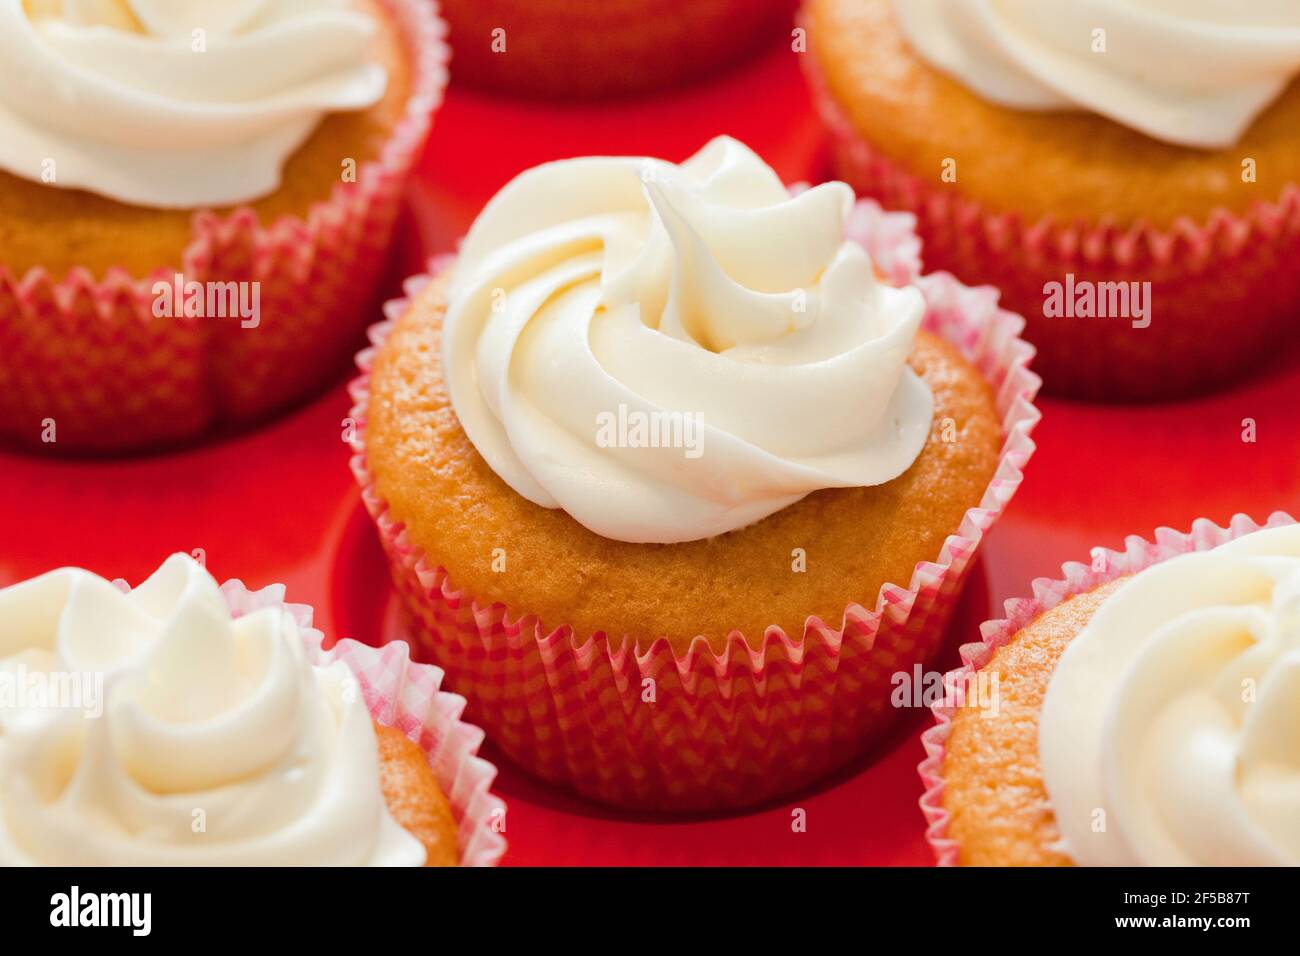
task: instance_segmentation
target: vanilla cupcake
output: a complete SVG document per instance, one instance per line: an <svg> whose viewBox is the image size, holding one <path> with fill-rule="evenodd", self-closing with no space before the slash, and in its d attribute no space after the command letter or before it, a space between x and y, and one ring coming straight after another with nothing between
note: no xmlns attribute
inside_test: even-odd
<svg viewBox="0 0 1300 956"><path fill-rule="evenodd" d="M441 665L507 754L539 775L619 805L693 810L754 803L807 784L861 753L890 723L890 674L935 654L971 555L1016 485L1028 451L1034 387L1013 317L947 278L884 281L866 248L889 260L913 239L835 182L792 195L754 152L723 136L680 165L646 158L594 157L548 164L521 175L487 204L449 270L392 307L358 389L357 473L389 554L417 647ZM851 222L867 245L849 240Z"/></svg>
<svg viewBox="0 0 1300 956"><path fill-rule="evenodd" d="M1153 399L1206 389L1251 372L1281 345L1295 341L1300 282L1300 6L1288 2L1229 5L1211 0L1172 3L1084 0L1056 5L1024 0L806 0L807 66L834 144L836 173L864 194L917 215L928 268L950 270L965 282L987 282L1002 290L1007 307L1024 315L1048 391L1100 399Z"/></svg>
<svg viewBox="0 0 1300 956"><path fill-rule="evenodd" d="M1066 580L1035 582L1035 599L1007 603L1010 619L985 624L983 643L963 650L971 664L944 679L951 689L966 691L965 704L937 707L938 724L924 736L929 756L921 768L930 838L941 862L969 865L1300 865L1300 526L1279 513L1264 530L1240 515L1226 531L1202 520L1185 536L1161 529L1154 544L1133 537L1122 554L1096 549L1091 565L1066 565ZM969 694L975 686L996 689L992 697Z"/></svg>
<svg viewBox="0 0 1300 956"><path fill-rule="evenodd" d="M320 651L320 637L296 609L265 596L253 602L238 584L221 589L200 564L175 554L143 585L129 592L85 571L65 568L0 591L0 687L8 691L0 699L0 865L160 866L291 865L454 865L462 859L457 822L424 753L403 733L372 719L361 679L348 664ZM481 863L485 841L480 820L464 828Z"/></svg>
<svg viewBox="0 0 1300 956"><path fill-rule="evenodd" d="M442 0L441 8L450 28L448 38L455 55L455 81L527 97L567 98L627 95L654 91L699 78L728 67L788 34L798 0L492 0Z"/></svg>
<svg viewBox="0 0 1300 956"><path fill-rule="evenodd" d="M446 80L440 25L431 5L413 0L258 0L242 3L115 0L92 4L59 0L0 0L0 439L53 451L117 451L194 438L215 427L250 422L299 400L331 379L353 346L380 279L402 189Z"/></svg>

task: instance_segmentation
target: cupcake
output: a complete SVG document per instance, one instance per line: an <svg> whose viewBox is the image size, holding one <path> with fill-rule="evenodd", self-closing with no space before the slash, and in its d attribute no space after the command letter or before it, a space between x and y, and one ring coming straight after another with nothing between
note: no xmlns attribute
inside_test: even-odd
<svg viewBox="0 0 1300 956"><path fill-rule="evenodd" d="M982 644L963 649L968 666L944 677L951 699L935 709L939 722L924 737L929 756L921 768L930 838L942 863L969 865L1300 865L1300 546L1300 526L1280 512L1263 528L1239 515L1226 530L1200 520L1186 536L1163 528L1152 543L1130 537L1122 554L1095 549L1091 565L1067 564L1063 581L1035 581L1033 599L1007 603L1008 619L985 624Z"/></svg>
<svg viewBox="0 0 1300 956"><path fill-rule="evenodd" d="M441 866L495 861L503 847L492 823L504 807L486 792L495 771L475 756L477 733L454 719L459 701L437 691L438 673L348 641L325 653L306 608L282 604L277 588L251 595L236 582L222 587L195 561L178 553L133 592L80 569L64 569L0 590L0 619L5 621L0 667L0 865L158 866L283 865ZM401 696L384 700L375 689L396 683ZM455 809L448 799L448 782L459 787Z"/></svg>
<svg viewBox="0 0 1300 956"><path fill-rule="evenodd" d="M810 50L804 58L832 137L837 174L887 206L916 212L928 266L1001 288L1006 305L1027 317L1027 336L1038 348L1037 368L1052 392L1095 399L1153 399L1206 389L1248 372L1280 344L1294 340L1300 296L1300 7L1283 4L1246 4L1227 13L1215 2L1128 5L1089 0L1047 18L1036 3L955 0L808 0L802 13Z"/></svg>
<svg viewBox="0 0 1300 956"><path fill-rule="evenodd" d="M490 5L474 0L441 0L455 57L455 81L512 94L552 98L595 97L640 93L667 87L725 68L784 34L788 37L798 0L498 0Z"/></svg>
<svg viewBox="0 0 1300 956"><path fill-rule="evenodd" d="M445 80L442 26L430 4L413 0L352 0L165 3L154 0L107 0L98 4L8 0L0 5L0 440L53 451L112 452L191 440L214 428L254 421L303 398L333 378L354 346L381 279L403 184L424 140Z"/></svg>
<svg viewBox="0 0 1300 956"><path fill-rule="evenodd" d="M504 752L535 774L619 806L682 810L743 806L790 792L859 756L890 724L890 674L933 657L977 544L1017 486L1029 452L1035 387L1015 317L998 310L991 290L968 290L946 277L915 279L912 234L835 182L792 194L748 147L723 136L680 165L643 158L583 158L542 165L507 184L478 217L450 267L411 288L360 360L355 469L389 557L415 648L440 665Z"/></svg>

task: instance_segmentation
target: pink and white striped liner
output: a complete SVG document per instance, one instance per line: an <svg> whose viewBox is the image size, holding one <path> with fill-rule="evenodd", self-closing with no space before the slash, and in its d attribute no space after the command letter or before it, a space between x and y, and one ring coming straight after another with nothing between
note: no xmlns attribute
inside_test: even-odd
<svg viewBox="0 0 1300 956"><path fill-rule="evenodd" d="M1006 618L987 621L981 627L981 641L961 647L962 666L943 675L944 687L960 687L967 675L987 665L998 648L1010 642L1020 630L1042 614L1070 598L1179 555L1210 549L1261 529L1296 523L1286 512L1274 512L1262 526L1244 514L1235 515L1224 529L1205 518L1197 519L1186 534L1163 526L1155 531L1153 542L1136 535L1126 537L1124 550L1095 549L1101 558L1084 563L1070 562L1063 565L1061 579L1037 578L1031 584L1032 597L1005 601ZM958 866L959 846L947 833L949 814L943 805L943 760L956 706L940 703L932 708L937 723L923 733L922 740L927 755L918 768L925 790L919 804L928 824L926 835L940 866Z"/></svg>
<svg viewBox="0 0 1300 956"><path fill-rule="evenodd" d="M450 684L472 699L473 714L507 755L539 777L617 806L674 811L716 810L756 804L808 785L866 752L897 714L888 704L891 674L936 654L978 544L1012 498L1035 446L1029 436L1040 415L1031 402L1041 382L1027 367L1034 351L1017 337L1024 320L997 307L996 290L966 288L947 275L921 276L909 217L886 213L866 201L854 211L849 232L873 253L879 271L897 281L915 280L929 304L924 327L953 341L990 381L1006 435L998 468L978 506L970 509L932 562L919 563L908 586L882 586L873 610L856 603L847 607L839 628L810 617L802 635L790 636L774 626L753 643L734 630L719 654L700 637L680 656L661 638L647 647L538 620L526 610L485 603L459 591L437 559L416 549L377 491L366 463L365 440L370 367L407 300L387 304L388 321L371 328L372 346L357 357L362 376L352 384L357 428L352 466L386 551L417 653L446 667ZM658 688L655 705L642 704L639 696L647 678ZM407 284L412 297L430 281L426 275Z"/></svg>

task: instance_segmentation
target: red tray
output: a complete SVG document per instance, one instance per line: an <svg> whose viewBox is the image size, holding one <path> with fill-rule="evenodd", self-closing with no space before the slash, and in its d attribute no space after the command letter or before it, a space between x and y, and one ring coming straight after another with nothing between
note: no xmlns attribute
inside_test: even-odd
<svg viewBox="0 0 1300 956"><path fill-rule="evenodd" d="M240 577L251 586L284 582L291 600L311 604L325 633L377 642L393 626L391 593L381 552L350 475L343 425L349 406L342 371L337 386L304 409L254 432L179 453L120 461L50 461L0 452L0 587L68 563L138 583L170 552L200 549L217 578ZM1127 533L1149 534L1159 524L1184 529L1198 516L1223 522L1240 510L1261 519L1275 509L1300 513L1300 356L1281 357L1249 384L1207 399L1138 408L1077 405L1045 399L1037 453L1011 509L988 537L951 631L943 665L955 664L957 644L977 639L979 622L996 613L1004 599L1027 594L1033 576L1054 575L1064 560L1085 559L1093 545L1116 546ZM652 99L570 108L497 100L452 88L440 113L408 209L389 293L397 294L400 276L421 270L429 254L451 250L483 202L515 173L545 160L585 154L648 154L681 161L715 134L729 133L753 146L789 181L824 178L820 135L794 54L783 45L750 66L707 85ZM498 790L509 804L506 864L929 864L916 771L927 713L912 712L868 762L796 798L745 815L687 820L628 816L537 784L487 747L486 755L501 767ZM795 808L805 810L806 832L792 831ZM1243 442L1244 419L1255 420L1256 442Z"/></svg>

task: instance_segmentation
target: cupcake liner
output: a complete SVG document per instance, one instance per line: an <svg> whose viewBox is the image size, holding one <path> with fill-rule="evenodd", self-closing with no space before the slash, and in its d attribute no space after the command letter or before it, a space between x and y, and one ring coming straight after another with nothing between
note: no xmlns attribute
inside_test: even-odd
<svg viewBox="0 0 1300 956"><path fill-rule="evenodd" d="M979 543L1021 483L1023 467L1035 448L1029 434L1040 416L1031 402L1040 382L1027 368L1033 349L1017 337L1023 320L997 307L995 290L965 288L948 275L919 277L928 308L924 326L955 343L994 387L1005 438L998 467L978 506L970 509L933 561L918 564L908 586L883 585L873 610L855 603L846 608L839 628L811 617L801 636L771 626L754 646L734 630L719 654L700 636L681 656L662 638L645 647L597 633L589 638L553 621L543 625L525 609L487 603L458 590L436 559L415 549L379 494L366 464L364 437L371 366L378 347L407 306L404 299L386 305L387 321L371 329L372 346L357 357L363 375L352 385L357 426L353 466L366 506L378 526L416 652L445 666L451 686L472 698L473 714L507 755L537 776L617 806L670 811L714 810L755 804L804 787L863 754L898 714L889 704L892 673L934 658ZM885 213L866 201L854 211L851 233L870 248L897 242L896 254L879 256L884 272L907 277L917 267L906 216ZM411 296L430 280L426 275L407 285ZM643 692L653 686L654 702L643 702Z"/></svg>
<svg viewBox="0 0 1300 956"><path fill-rule="evenodd" d="M987 621L981 627L981 641L961 647L962 665L943 676L944 688L959 688L970 674L978 671L990 661L997 649L1012 640L1017 633L1040 615L1075 596L1182 554L1207 550L1256 531L1296 523L1289 514L1275 511L1262 526L1245 514L1236 514L1224 529L1205 517L1193 521L1190 532L1182 533L1166 527L1156 529L1153 542L1136 535L1126 537L1124 550L1094 549L1094 558L1086 563L1068 562L1061 567L1061 579L1037 578L1031 584L1032 597L1007 600L1004 604L1006 618ZM947 834L949 815L942 803L943 787L942 766L956 706L941 702L931 708L937 722L922 734L922 741L927 755L917 768L925 789L919 804L928 823L926 835L940 866L958 866L958 843Z"/></svg>
<svg viewBox="0 0 1300 956"><path fill-rule="evenodd" d="M456 61L455 82L524 97L562 99L611 97L659 90L714 74L754 53L792 27L797 0L568 0L562 3L529 0L441 0Z"/></svg>
<svg viewBox="0 0 1300 956"><path fill-rule="evenodd" d="M990 284L1002 290L1004 305L1026 317L1026 336L1039 351L1034 365L1051 393L1102 400L1152 400L1203 391L1246 373L1280 343L1300 340L1300 184L1288 184L1275 202L1258 201L1241 214L1219 208L1202 223L1185 217L1164 229L1142 222L1126 226L1106 221L1029 221L1015 213L996 213L963 196L953 186L917 177L863 139L829 92L810 54L802 58L830 143L837 175L888 208L915 212L929 270L948 270L964 281ZM1129 318L1045 317L1045 285L1064 282L1071 273L1077 282L1150 282L1150 326L1136 329Z"/></svg>
<svg viewBox="0 0 1300 956"><path fill-rule="evenodd" d="M421 0L382 0L405 34L413 66L412 92L406 114L376 158L359 167L356 183L337 183L330 197L312 205L305 218L285 217L264 225L248 205L224 214L197 212L180 271L188 282L260 282L260 326L245 329L237 318L154 318L152 285L172 281L176 270L160 268L141 280L114 266L101 278L77 268L60 281L39 266L18 277L0 263L0 440L55 453L113 452L142 449L196 438L212 427L258 420L309 395L337 372L356 342L387 265L386 255L406 179L423 145L446 82L447 51L435 4Z"/></svg>
<svg viewBox="0 0 1300 956"><path fill-rule="evenodd" d="M341 640L325 651L323 633L312 627L312 610L309 606L284 602L285 586L278 584L250 592L240 580L229 580L220 587L235 619L266 607L281 607L289 612L301 629L311 664L323 666L341 660L355 675L371 716L379 723L399 729L422 749L459 825L460 866L494 866L505 852L506 842L502 833L506 804L490 790L498 769L476 754L484 739L483 730L459 720L466 704L464 697L441 690L444 673L439 667L412 662L406 644L396 641L378 649L352 640Z"/></svg>

